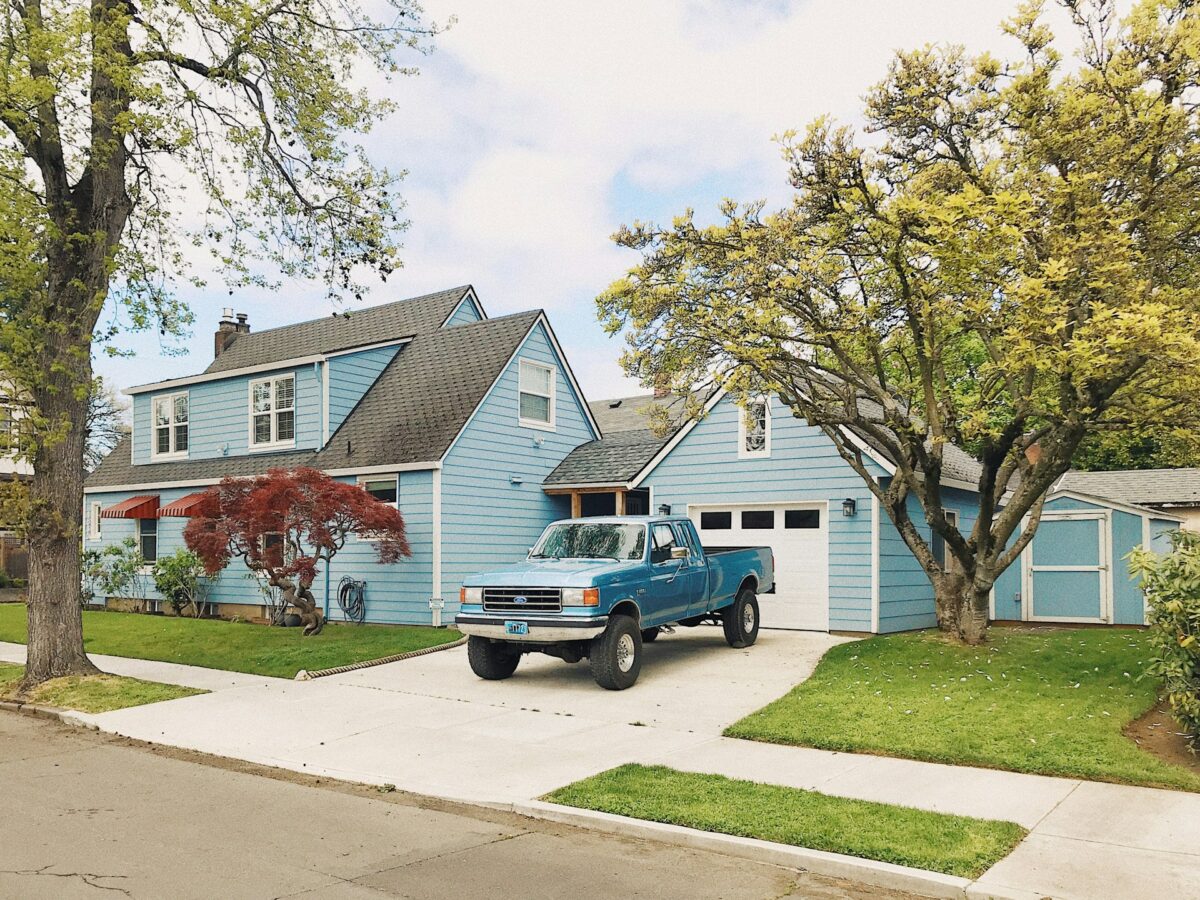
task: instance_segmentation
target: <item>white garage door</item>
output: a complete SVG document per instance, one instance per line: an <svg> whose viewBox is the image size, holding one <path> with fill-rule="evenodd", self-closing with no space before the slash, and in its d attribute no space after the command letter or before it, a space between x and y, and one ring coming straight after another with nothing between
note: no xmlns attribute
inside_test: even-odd
<svg viewBox="0 0 1200 900"><path fill-rule="evenodd" d="M704 547L770 546L774 553L776 589L775 594L759 594L762 627L827 631L829 626L827 504L789 504L778 503L689 507L689 515L697 527Z"/></svg>

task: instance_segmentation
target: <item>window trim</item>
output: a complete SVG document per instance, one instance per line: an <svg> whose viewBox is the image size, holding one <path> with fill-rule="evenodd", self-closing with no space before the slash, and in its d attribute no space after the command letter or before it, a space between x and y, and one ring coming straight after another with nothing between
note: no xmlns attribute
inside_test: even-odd
<svg viewBox="0 0 1200 900"><path fill-rule="evenodd" d="M394 484L396 493L396 501L387 504L399 508L400 484L399 474L386 473L377 475L358 475L355 483L366 492L366 484L374 482L380 482L389 480L389 475ZM377 497L377 502L387 502L385 501L379 501Z"/></svg>
<svg viewBox="0 0 1200 900"><path fill-rule="evenodd" d="M288 372L262 378L253 378L248 381L247 407L248 413L248 453L267 452L294 448L296 444L296 434L298 421L297 388L298 379L295 372ZM278 428L278 410L275 405L276 383L288 379L292 380L293 385L291 410L293 414L293 438L281 441L277 438ZM262 384L270 384L271 408L268 413L254 413L254 387ZM271 440L267 442L255 443L255 416L264 414L270 416Z"/></svg>
<svg viewBox="0 0 1200 900"><path fill-rule="evenodd" d="M738 459L744 459L770 458L771 453L771 422L772 418L770 399L764 396L750 399L745 407L737 406L738 414ZM762 404L764 408L764 445L762 450L750 450L746 448L747 428L746 418L750 405Z"/></svg>
<svg viewBox="0 0 1200 900"><path fill-rule="evenodd" d="M152 460L161 461L188 458L191 444L190 437L190 392L185 390L176 392L152 395L150 399L150 455ZM156 408L160 401L168 401L170 412L170 417L167 426L159 426L156 420ZM187 412L188 418L186 423L177 423L175 419L175 400L183 396L187 402ZM181 451L176 449L176 429L179 424L186 424L188 431L188 447ZM171 448L169 452L163 453L158 451L157 435L161 427L167 428Z"/></svg>
<svg viewBox="0 0 1200 900"><path fill-rule="evenodd" d="M524 358L519 358L518 371L518 400L517 407L519 426L549 431L556 431L556 400L557 378L556 371L553 366L530 359ZM523 394L545 398L548 402L548 421L527 418L521 415L521 398ZM525 381L525 373L527 368L534 368L542 370L548 374L549 393L543 393L537 390L527 389Z"/></svg>
<svg viewBox="0 0 1200 900"><path fill-rule="evenodd" d="M93 500L89 505L88 526L88 540L100 540L102 537L102 520L101 515L102 503Z"/></svg>

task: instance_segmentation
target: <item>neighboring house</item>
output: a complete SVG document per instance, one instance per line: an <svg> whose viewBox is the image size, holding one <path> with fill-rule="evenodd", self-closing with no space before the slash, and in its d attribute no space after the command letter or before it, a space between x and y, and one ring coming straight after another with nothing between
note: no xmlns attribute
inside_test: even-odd
<svg viewBox="0 0 1200 900"><path fill-rule="evenodd" d="M132 388L133 429L87 480L85 488L85 547L96 547L135 537L148 561L179 548L189 509L203 489L226 476L252 476L273 467L314 466L348 482L357 482L383 502L396 503L405 517L412 557L386 567L375 562L370 541L354 539L340 552L315 588L337 620L336 589L343 575L366 581L367 621L428 623L438 618L430 599L445 598L447 616L457 605L458 585L466 574L522 556L548 521L571 514L568 499L542 493L542 479L576 446L601 436L544 314L538 311L488 319L472 288L463 287L341 315L255 333L228 309L215 336L215 360L202 374ZM262 600L259 583L236 559L216 582L209 599L225 614L260 615Z"/></svg>
<svg viewBox="0 0 1200 900"><path fill-rule="evenodd" d="M1173 469L1126 470L1100 472L1071 471L1061 478L1055 489L1070 490L1105 497L1158 510L1180 518L1185 529L1200 531L1200 468L1179 468Z"/></svg>
<svg viewBox="0 0 1200 900"><path fill-rule="evenodd" d="M22 421L27 413L28 403L17 395L9 385L0 388L0 481L28 481L33 475L32 465L27 459L18 457L17 448ZM28 578L28 555L26 542L16 534L9 523L0 522L0 571L10 578Z"/></svg>

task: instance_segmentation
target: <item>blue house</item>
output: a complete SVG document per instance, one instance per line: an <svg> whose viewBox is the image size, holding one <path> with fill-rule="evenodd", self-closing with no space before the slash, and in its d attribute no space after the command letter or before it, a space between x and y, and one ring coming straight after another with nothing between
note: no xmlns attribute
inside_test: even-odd
<svg viewBox="0 0 1200 900"><path fill-rule="evenodd" d="M768 545L775 551L776 591L760 598L764 627L885 633L935 626L933 588L875 498L822 432L797 418L776 398L763 398L743 408L722 391L707 397L702 418L684 416L681 398L649 395L586 403L543 312L489 318L468 286L351 313L259 332L228 309L214 337L214 361L198 375L134 387L133 430L85 483L86 548L134 537L148 560L177 549L190 507L203 489L228 476L250 476L274 467L313 466L364 489L404 513L413 556L393 565L379 565L369 541L351 541L314 586L332 619L339 618L335 589L343 575L364 581L368 622L430 623L455 613L462 578L522 556L547 523L557 518L666 510L691 517L707 546ZM1125 575L1123 557L1136 545L1157 542L1181 521L1174 513L1059 486L1049 497L1042 527L1021 559L995 585L994 619L1141 624L1144 606L1139 586ZM945 510L965 530L974 525L979 464L959 448L947 447L944 462ZM263 596L259 581L236 560L217 581L209 598L227 615L261 616ZM875 479L893 478L894 464L863 447ZM662 407L672 427L652 431L647 406ZM911 519L940 554L915 500L910 500Z"/></svg>
<svg viewBox="0 0 1200 900"><path fill-rule="evenodd" d="M85 548L96 548L134 537L148 561L179 548L189 509L201 491L224 477L255 475L273 467L313 466L347 482L357 482L382 502L396 503L405 518L413 555L395 565L378 565L369 541L351 540L314 588L337 620L336 585L345 574L365 581L368 621L429 623L437 618L430 599L445 598L447 616L453 613L464 574L523 555L548 521L571 514L567 498L543 493L542 481L572 449L601 435L544 313L536 311L489 319L471 287L462 287L351 313L259 332L228 309L215 336L213 361L202 374L133 387L133 429L88 479L85 486ZM236 560L215 582L209 597L224 615L261 616L262 585Z"/></svg>

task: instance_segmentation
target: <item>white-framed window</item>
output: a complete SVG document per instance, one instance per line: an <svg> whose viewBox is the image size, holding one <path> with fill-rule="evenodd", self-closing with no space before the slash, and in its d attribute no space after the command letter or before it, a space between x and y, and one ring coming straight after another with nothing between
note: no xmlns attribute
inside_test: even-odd
<svg viewBox="0 0 1200 900"><path fill-rule="evenodd" d="M766 457L770 455L771 421L769 401L763 397L749 401L739 412L738 457L743 458Z"/></svg>
<svg viewBox="0 0 1200 900"><path fill-rule="evenodd" d="M94 501L90 503L88 511L88 538L91 540L99 540L102 536L101 525L102 521L101 516L102 503Z"/></svg>
<svg viewBox="0 0 1200 900"><path fill-rule="evenodd" d="M295 446L295 375L289 374L250 381L250 422L249 443L251 449L277 449Z"/></svg>
<svg viewBox="0 0 1200 900"><path fill-rule="evenodd" d="M189 395L185 392L173 394L155 396L152 400L152 421L151 456L158 459L187 457L188 453L190 435L189 430Z"/></svg>
<svg viewBox="0 0 1200 900"><path fill-rule="evenodd" d="M398 475L387 475L379 476L373 475L371 476L359 476L358 481L359 486L378 501L395 506L398 504Z"/></svg>
<svg viewBox="0 0 1200 900"><path fill-rule="evenodd" d="M16 407L5 403L0 403L0 455L7 456L15 455L19 451L20 422L17 412Z"/></svg>
<svg viewBox="0 0 1200 900"><path fill-rule="evenodd" d="M157 561L158 527L159 520L156 518L138 519L138 546L144 561L147 565L151 565Z"/></svg>
<svg viewBox="0 0 1200 900"><path fill-rule="evenodd" d="M523 426L552 430L555 424L555 373L552 367L523 358L520 362L519 377L519 423Z"/></svg>

